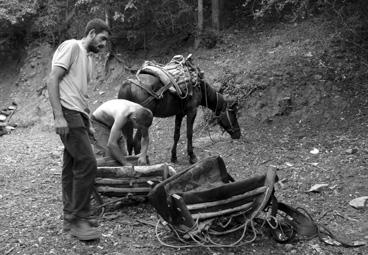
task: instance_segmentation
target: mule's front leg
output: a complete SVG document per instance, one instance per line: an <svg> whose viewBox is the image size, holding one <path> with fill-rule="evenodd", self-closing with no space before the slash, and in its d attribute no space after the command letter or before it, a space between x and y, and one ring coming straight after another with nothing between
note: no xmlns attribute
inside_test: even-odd
<svg viewBox="0 0 368 255"><path fill-rule="evenodd" d="M175 120L174 137L174 142L171 151L171 162L176 163L177 161L177 144L179 140L180 136L180 132L181 124L183 117L183 115L176 115Z"/></svg>
<svg viewBox="0 0 368 255"><path fill-rule="evenodd" d="M193 129L194 121L196 117L197 112L196 109L191 112L187 114L187 151L189 158L189 162L192 164L196 163L198 160L196 156L193 151L192 139L193 135Z"/></svg>
<svg viewBox="0 0 368 255"><path fill-rule="evenodd" d="M135 155L139 154L141 150L141 142L142 134L140 130L141 129L138 129L135 134L134 137L134 142L133 140L134 147L134 151Z"/></svg>
<svg viewBox="0 0 368 255"><path fill-rule="evenodd" d="M129 155L132 155L133 147L133 127L131 123L128 123L124 126L123 131L123 135L124 135L126 139L126 143L127 149Z"/></svg>

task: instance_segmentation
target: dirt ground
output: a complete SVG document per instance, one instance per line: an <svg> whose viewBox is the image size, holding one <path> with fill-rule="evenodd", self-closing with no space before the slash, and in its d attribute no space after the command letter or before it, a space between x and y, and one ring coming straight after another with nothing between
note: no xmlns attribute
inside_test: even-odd
<svg viewBox="0 0 368 255"><path fill-rule="evenodd" d="M224 160L229 173L237 180L243 180L275 166L282 184L277 184L276 196L279 200L307 210L317 222L327 226L338 236L351 241L368 241L368 219L367 208L356 210L348 204L354 198L368 195L368 133L366 73L360 59L351 52L342 51L340 45L334 41L337 32L330 22L319 17L299 24L282 24L272 27L255 28L250 32L241 28L224 31L220 41L215 48L194 51L189 49L179 50L174 54L194 53L196 62L204 71L209 82L230 96L237 97L241 104L239 122L242 132L241 140L233 140L216 126L210 128L202 119L210 114L201 108L195 126L194 140L195 152L200 159L213 155L220 155ZM2 93L1 106L7 106L13 98L19 104L19 109L12 119L19 125L12 133L0 137L0 233L0 254L214 254L368 254L368 247L346 248L324 244L317 239L307 240L285 245L279 244L265 236L259 235L255 242L234 248L172 248L161 245L154 233L158 215L148 203L124 204L113 210L108 210L99 223L103 234L99 242L83 243L62 232L60 183L62 145L52 128L52 119L45 91L40 90L47 68L50 49L40 47L35 49L20 70L18 88L10 88L13 76L1 82ZM154 119L151 131L150 160L154 163L169 162L172 139L174 118ZM101 69L97 75L98 81L92 86L91 105L92 110L105 100L116 97L120 80L130 75L115 63L107 80L101 77ZM185 127L182 127L178 151L178 164L171 164L178 172L189 166L186 151ZM329 186L319 193L306 193L312 185L325 183ZM144 59L124 56L127 60L126 65L140 64ZM291 101L286 108L280 104L286 97ZM317 154L310 153L314 149L319 149Z"/></svg>

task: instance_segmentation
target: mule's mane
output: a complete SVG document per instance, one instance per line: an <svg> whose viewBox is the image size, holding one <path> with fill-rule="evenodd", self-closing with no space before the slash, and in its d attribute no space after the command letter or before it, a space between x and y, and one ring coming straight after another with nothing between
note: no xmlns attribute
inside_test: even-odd
<svg viewBox="0 0 368 255"><path fill-rule="evenodd" d="M222 94L219 93L212 87L206 82L201 82L201 89L202 97L200 105L204 106L210 109L215 112L215 115L218 115L222 110L226 108L227 103Z"/></svg>

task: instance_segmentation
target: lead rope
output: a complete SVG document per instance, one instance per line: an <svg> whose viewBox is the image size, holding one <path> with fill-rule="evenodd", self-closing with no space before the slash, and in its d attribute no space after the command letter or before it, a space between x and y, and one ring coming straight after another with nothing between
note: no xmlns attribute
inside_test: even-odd
<svg viewBox="0 0 368 255"><path fill-rule="evenodd" d="M231 128L231 132L235 131L234 130L231 120L229 114L229 110L226 110L226 115L229 122L230 128Z"/></svg>
<svg viewBox="0 0 368 255"><path fill-rule="evenodd" d="M218 105L218 93L216 90L216 105L214 113L213 112L211 117L212 119L214 115L216 118L216 116ZM205 92L206 96L205 94L206 98L205 96L206 102L206 107L209 108L208 105L207 99L207 95L206 84L204 85L205 87ZM212 139L210 129L207 129L208 131L209 136L211 141L214 143L216 142Z"/></svg>
<svg viewBox="0 0 368 255"><path fill-rule="evenodd" d="M206 87L206 83L202 83L204 84L205 96L206 108L209 108L208 105L207 91ZM210 130L208 127L207 131L208 129L208 133L211 141L214 142L211 136ZM216 109L217 107L217 102L216 104ZM208 124L206 125L205 126L205 127L209 125ZM212 116L211 117L212 119Z"/></svg>
<svg viewBox="0 0 368 255"><path fill-rule="evenodd" d="M242 214L245 220L244 224L242 224L231 231L225 231L218 235L230 233L235 232L233 231L242 229L242 233L240 237L235 241L231 243L227 244L222 244L215 241L211 238L211 234L215 236L217 231L208 231L205 233L201 233L201 235L188 232L186 233L179 230L174 227L169 225L170 228L174 233L180 242L185 243L184 245L169 244L161 239L162 234L163 236L163 232L159 233L159 225L166 225L162 222L161 218L157 221L156 225L155 230L156 237L161 244L168 247L175 248L192 248L196 247L215 248L224 248L235 247L255 241L257 235L257 231L254 224L254 220L246 217L245 212L240 214ZM179 232L188 236L189 236L192 241L197 244L190 244L180 236ZM252 237L248 240L244 240L248 227L249 224L252 233ZM194 230L198 225L198 218L196 222L192 229Z"/></svg>

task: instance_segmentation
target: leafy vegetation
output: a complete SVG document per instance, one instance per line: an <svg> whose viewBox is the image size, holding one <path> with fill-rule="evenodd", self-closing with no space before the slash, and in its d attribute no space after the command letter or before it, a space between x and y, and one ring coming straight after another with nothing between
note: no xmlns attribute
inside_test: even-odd
<svg viewBox="0 0 368 255"><path fill-rule="evenodd" d="M46 41L53 45L56 45L68 38L81 36L85 24L91 17L99 17L105 19L112 28L114 37L112 39L113 46L121 47L132 50L147 49L152 42L173 39L181 41L201 35L204 39L202 45L209 48L214 46L218 37L215 31L211 30L211 1L203 1L204 9L205 29L204 33L198 34L196 30L197 8L198 2L193 0L106 0L102 1L98 0L0 0L0 52L8 52L9 48L16 49L37 40ZM364 53L368 51L367 39L368 31L367 7L364 0L355 1L339 0L246 0L222 1L222 27L232 26L242 19L249 23L253 22L282 21L293 22L323 13L327 14L341 26L345 26L344 33L338 35L339 40L346 45L353 46Z"/></svg>

